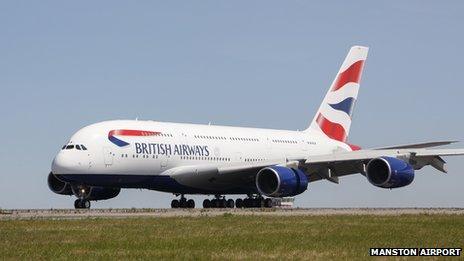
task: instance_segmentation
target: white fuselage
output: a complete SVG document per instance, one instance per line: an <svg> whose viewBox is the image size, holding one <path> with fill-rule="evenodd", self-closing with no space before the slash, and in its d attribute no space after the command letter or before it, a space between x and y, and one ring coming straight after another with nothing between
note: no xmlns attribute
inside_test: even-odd
<svg viewBox="0 0 464 261"><path fill-rule="evenodd" d="M118 120L98 123L83 128L73 135L67 145L73 149L62 149L52 163L52 173L59 175L110 175L113 179L119 175L128 176L147 176L172 175L174 169L190 166L212 167L216 168L239 165L258 165L271 162L284 164L290 160L305 159L314 155L329 154L336 150L351 150L348 145L311 132L263 129L207 125L156 122L151 121ZM111 141L108 135L115 130L123 130L142 131L137 136L115 134L114 138L118 139L127 145L121 146ZM83 145L87 150L76 150L77 145ZM151 132L156 133L151 135L144 135Z"/></svg>

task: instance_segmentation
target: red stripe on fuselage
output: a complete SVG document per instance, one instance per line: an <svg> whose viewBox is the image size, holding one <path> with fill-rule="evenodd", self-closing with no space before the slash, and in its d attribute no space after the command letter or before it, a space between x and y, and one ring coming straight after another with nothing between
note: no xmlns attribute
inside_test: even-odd
<svg viewBox="0 0 464 261"><path fill-rule="evenodd" d="M141 130L133 130L122 129L118 130L111 130L108 134L108 136L120 135L121 136L152 136L160 134L160 132L147 131Z"/></svg>
<svg viewBox="0 0 464 261"><path fill-rule="evenodd" d="M335 91L341 88L350 82L359 83L360 77L361 79L361 74L364 62L364 60L360 60L354 63L344 71L338 75L336 80L333 85L331 91Z"/></svg>
<svg viewBox="0 0 464 261"><path fill-rule="evenodd" d="M321 129L326 135L332 139L333 139L344 142L346 139L346 133L342 125L332 122L327 119L321 114L319 114L316 120L316 121Z"/></svg>
<svg viewBox="0 0 464 261"><path fill-rule="evenodd" d="M357 151L362 149L360 146L352 144L346 143L351 149L353 151Z"/></svg>

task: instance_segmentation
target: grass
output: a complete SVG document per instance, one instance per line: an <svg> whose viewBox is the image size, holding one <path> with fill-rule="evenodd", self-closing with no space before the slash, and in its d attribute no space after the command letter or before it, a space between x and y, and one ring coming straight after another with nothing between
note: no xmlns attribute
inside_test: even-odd
<svg viewBox="0 0 464 261"><path fill-rule="evenodd" d="M0 221L0 259L115 259L287 259L368 259L369 247L463 247L464 233L464 215L413 215L391 216L351 216L347 215L325 216L293 216L289 217L263 216L239 216L228 214L223 216L213 217L141 218L111 219L52 220L22 220Z"/></svg>

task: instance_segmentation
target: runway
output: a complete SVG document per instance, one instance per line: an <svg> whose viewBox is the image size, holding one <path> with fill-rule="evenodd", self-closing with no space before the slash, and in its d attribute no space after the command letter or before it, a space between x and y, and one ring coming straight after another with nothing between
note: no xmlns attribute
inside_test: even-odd
<svg viewBox="0 0 464 261"><path fill-rule="evenodd" d="M464 208L284 208L276 208L272 209L92 209L86 210L64 209L24 209L0 210L0 220L43 219L74 219L97 218L152 218L175 217L198 217L227 215L266 216L316 216L339 215L375 215L384 216L401 215L422 214L433 215L437 214L454 215L464 215Z"/></svg>

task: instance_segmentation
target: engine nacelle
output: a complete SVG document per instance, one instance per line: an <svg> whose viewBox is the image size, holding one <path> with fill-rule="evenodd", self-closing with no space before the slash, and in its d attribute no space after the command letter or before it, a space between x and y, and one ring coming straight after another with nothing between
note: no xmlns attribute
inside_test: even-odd
<svg viewBox="0 0 464 261"><path fill-rule="evenodd" d="M374 185L378 187L385 188L396 188L406 186L410 184L414 179L414 170L412 166L408 163L400 159L389 157L381 157L373 159L368 163L366 171L366 175L369 182Z"/></svg>
<svg viewBox="0 0 464 261"><path fill-rule="evenodd" d="M55 176L51 171L48 176L47 181L49 187L52 192L63 195L73 195L73 192L71 187L69 183L62 181Z"/></svg>
<svg viewBox="0 0 464 261"><path fill-rule="evenodd" d="M300 170L286 167L278 166L272 166L270 167L266 167L262 169L257 173L256 180L256 186L259 192L265 196L274 197L283 197L294 196L303 193L307 189L308 183L308 179L304 173Z"/></svg>
<svg viewBox="0 0 464 261"><path fill-rule="evenodd" d="M119 194L121 189L120 188L102 187L88 187L76 186L72 186L72 190L74 195L79 198L83 198L89 200L103 200L110 199L115 197Z"/></svg>

